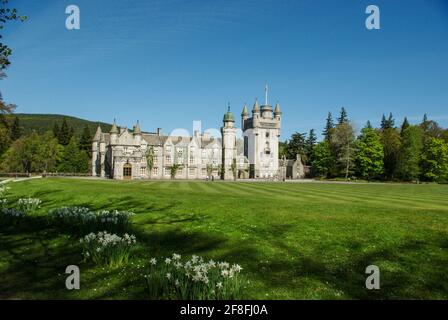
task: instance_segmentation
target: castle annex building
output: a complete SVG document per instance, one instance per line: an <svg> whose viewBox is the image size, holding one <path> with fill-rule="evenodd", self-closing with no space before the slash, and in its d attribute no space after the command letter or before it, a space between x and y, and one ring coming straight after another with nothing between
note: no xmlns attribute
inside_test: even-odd
<svg viewBox="0 0 448 320"><path fill-rule="evenodd" d="M237 129L235 125L235 118L229 109L224 115L220 138L215 138L197 131L191 137L163 135L159 129L154 133L142 133L138 121L131 132L126 128L118 128L115 121L109 133L104 133L99 126L92 143L92 175L106 178L119 179L194 179L219 178L225 180L232 180L238 178L279 178L285 172L284 168L279 168L279 157L278 152L282 113L278 102L274 109L267 102L267 87L265 104L260 106L257 100L250 115L246 104L243 108L241 119L242 139L237 139Z"/></svg>

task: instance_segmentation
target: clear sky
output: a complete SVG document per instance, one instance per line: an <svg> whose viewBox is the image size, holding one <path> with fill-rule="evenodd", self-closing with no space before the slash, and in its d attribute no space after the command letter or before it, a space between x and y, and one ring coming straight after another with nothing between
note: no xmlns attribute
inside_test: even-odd
<svg viewBox="0 0 448 320"><path fill-rule="evenodd" d="M328 110L336 115L344 105L355 124L360 128L369 118L375 126L379 122L382 114L392 112L399 123L405 115L413 122L419 121L424 113L444 126L448 126L448 0L368 0L287 0L71 0L19 0L10 2L30 18L24 23L7 24L3 41L13 48L12 65L7 71L8 77L0 82L0 88L6 101L16 103L20 113L54 113L71 115L95 121L112 122L115 117L118 123L131 127L138 118L144 131L153 131L157 126L168 132L175 128L185 128L191 131L193 120L201 120L204 128L219 128L228 101L238 120L245 101L252 108L256 96L263 101L265 82L270 86L269 103L281 102L283 114L282 140L296 131L305 132L312 128L322 132ZM368 31L365 27L365 10L368 4L376 4L381 9L381 30ZM65 7L71 4L79 5L81 13L81 29L69 31L65 27Z"/></svg>

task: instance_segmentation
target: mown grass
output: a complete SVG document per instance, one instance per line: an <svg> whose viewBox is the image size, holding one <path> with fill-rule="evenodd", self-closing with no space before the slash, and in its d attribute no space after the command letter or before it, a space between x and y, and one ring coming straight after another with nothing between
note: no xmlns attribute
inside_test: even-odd
<svg viewBox="0 0 448 320"><path fill-rule="evenodd" d="M127 299L146 298L143 276L151 256L167 256L175 252L185 255L197 254L206 257L240 264L248 281L244 297L253 299L448 299L448 185L413 185L371 184L277 183L164 181L128 182L55 178L9 183L11 201L24 197L37 197L44 200L39 214L28 219L26 224L12 227L0 226L0 299L25 298L94 298L98 299L121 298ZM137 213L133 218L132 229L139 243L128 266L122 269L109 269L83 263L77 236L47 224L45 216L50 208L73 205L89 207L94 210L129 210ZM65 266L75 264L81 268L81 290L69 291L65 289ZM381 290L367 290L365 286L365 267L373 264L379 266L381 273Z"/></svg>

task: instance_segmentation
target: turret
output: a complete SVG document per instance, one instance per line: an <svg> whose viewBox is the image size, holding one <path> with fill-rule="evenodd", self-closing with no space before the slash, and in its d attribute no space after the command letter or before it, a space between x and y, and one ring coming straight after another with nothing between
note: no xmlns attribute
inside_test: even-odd
<svg viewBox="0 0 448 320"><path fill-rule="evenodd" d="M274 114L275 120L277 120L277 127L280 128L281 124L281 116L282 114L279 102L278 101L275 107Z"/></svg>
<svg viewBox="0 0 448 320"><path fill-rule="evenodd" d="M133 133L135 140L136 143L138 144L142 143L141 142L142 133L140 127L138 119L136 125L134 125L133 129Z"/></svg>
<svg viewBox="0 0 448 320"><path fill-rule="evenodd" d="M249 116L248 107L247 109L247 104L245 103L243 108L242 113L241 115L242 119L241 129L244 130L245 126L245 122L248 118Z"/></svg>
<svg viewBox="0 0 448 320"><path fill-rule="evenodd" d="M224 115L223 120L223 127L221 128L222 140L222 166L221 179L230 180L234 178L232 170L232 165L236 158L236 129L234 125L235 121L234 114L230 111L230 107L229 105L228 110Z"/></svg>
<svg viewBox="0 0 448 320"><path fill-rule="evenodd" d="M92 176L98 176L97 167L99 151L99 143L101 139L102 135L102 131L100 126L99 124L96 132L92 140Z"/></svg>
<svg viewBox="0 0 448 320"><path fill-rule="evenodd" d="M260 107L258 103L258 99L256 98L253 108L252 112L253 116L253 125L255 128L258 124L258 122L260 115Z"/></svg>
<svg viewBox="0 0 448 320"><path fill-rule="evenodd" d="M116 144L118 136L119 131L117 125L116 126L116 121L114 118L114 122L110 131L110 143L112 144Z"/></svg>

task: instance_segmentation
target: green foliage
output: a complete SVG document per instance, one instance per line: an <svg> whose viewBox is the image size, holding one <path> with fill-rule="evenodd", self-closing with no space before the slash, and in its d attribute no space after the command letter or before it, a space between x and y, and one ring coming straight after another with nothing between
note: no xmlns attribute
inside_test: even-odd
<svg viewBox="0 0 448 320"><path fill-rule="evenodd" d="M11 21L24 21L28 18L26 16L22 16L18 14L17 9L8 7L8 0L0 0L0 31L4 29L6 22ZM6 45L0 42L0 71L6 69L10 64L9 57L12 53L12 50ZM0 39L3 37L0 33Z"/></svg>
<svg viewBox="0 0 448 320"><path fill-rule="evenodd" d="M320 177L327 177L334 162L334 158L332 156L330 147L328 141L322 141L315 146L313 150L313 154L311 159L311 163L313 175Z"/></svg>
<svg viewBox="0 0 448 320"><path fill-rule="evenodd" d="M22 134L22 130L21 130L19 118L16 116L15 116L12 124L10 130L10 136L12 141L14 141L20 138Z"/></svg>
<svg viewBox="0 0 448 320"><path fill-rule="evenodd" d="M337 119L338 123L338 125L340 125L348 122L349 121L347 112L345 108L343 106L341 109L339 118Z"/></svg>
<svg viewBox="0 0 448 320"><path fill-rule="evenodd" d="M89 127L86 125L84 125L83 133L82 134L79 141L79 149L85 152L88 156L90 159L92 147L92 136Z"/></svg>
<svg viewBox="0 0 448 320"><path fill-rule="evenodd" d="M178 171L181 166L180 164L173 164L170 168L170 173L171 179L175 179L176 176Z"/></svg>
<svg viewBox="0 0 448 320"><path fill-rule="evenodd" d="M398 159L401 146L401 138L399 134L395 128L385 128L381 133L381 141L383 146L384 152L384 170L386 179L393 179L395 175L397 167Z"/></svg>
<svg viewBox="0 0 448 320"><path fill-rule="evenodd" d="M379 135L375 129L369 128L367 127L362 130L361 134L358 139L355 157L356 170L357 174L361 177L369 180L373 178L379 177L384 171L384 166L383 162L384 154L383 147L381 143Z"/></svg>
<svg viewBox="0 0 448 320"><path fill-rule="evenodd" d="M291 159L295 159L298 154L306 161L306 135L307 134L295 132L297 133L292 134L291 138L288 143L287 157Z"/></svg>
<svg viewBox="0 0 448 320"><path fill-rule="evenodd" d="M355 140L354 129L349 122L343 122L336 126L332 135L331 136L330 146L332 153L335 158L337 162L337 175L344 175L347 180L349 176L352 172L353 174L355 144Z"/></svg>
<svg viewBox="0 0 448 320"><path fill-rule="evenodd" d="M205 262L202 257L194 255L187 261L183 261L180 255L174 253L172 256L164 259L151 258L147 276L145 275L149 298L160 300L233 300L242 298L242 289L243 281L239 273L242 269L239 265L235 264L231 265L226 262L216 262L212 260Z"/></svg>
<svg viewBox="0 0 448 320"><path fill-rule="evenodd" d="M79 149L78 144L78 140L74 137L72 137L69 142L64 148L61 159L60 163L58 165L58 172L75 173L87 173L89 170L89 158L85 151Z"/></svg>
<svg viewBox="0 0 448 320"><path fill-rule="evenodd" d="M153 176L152 175L152 171L154 166L154 157L155 159L154 147L152 146L148 146L148 147L145 154L146 157L147 167L149 177Z"/></svg>
<svg viewBox="0 0 448 320"><path fill-rule="evenodd" d="M306 158L309 159L311 159L312 158L313 150L316 144L317 140L316 134L314 129L311 129L306 140L305 145Z"/></svg>
<svg viewBox="0 0 448 320"><path fill-rule="evenodd" d="M9 132L8 128L4 127L0 125L0 156L8 149L11 143L10 135Z"/></svg>
<svg viewBox="0 0 448 320"><path fill-rule="evenodd" d="M68 125L65 118L63 118L58 137L57 136L59 144L65 146L69 144L72 137L73 137L72 130Z"/></svg>
<svg viewBox="0 0 448 320"><path fill-rule="evenodd" d="M441 139L434 138L430 137L425 143L421 160L422 178L428 181L444 181L448 180L448 144Z"/></svg>
<svg viewBox="0 0 448 320"><path fill-rule="evenodd" d="M66 119L67 126L74 129L74 134L79 137L83 134L84 128L86 125L91 133L96 132L99 123L100 124L105 133L111 130L111 124L100 122L100 123L69 116L65 115L43 114L33 114L15 113L12 115L5 115L6 119L11 119L14 117L18 117L22 130L22 134L29 134L34 131L40 134L42 134L48 131L53 131L56 137L59 136L59 131L64 118Z"/></svg>
<svg viewBox="0 0 448 320"><path fill-rule="evenodd" d="M402 131L402 141L400 150L399 155L397 167L397 177L405 181L412 181L418 179L420 172L420 164L422 148L422 141L423 134L422 129L418 126L409 126ZM405 126L403 124L402 128Z"/></svg>
<svg viewBox="0 0 448 320"><path fill-rule="evenodd" d="M20 138L14 142L9 150L5 153L3 162L2 163L3 170L9 172L19 172L23 173L30 172L48 172L54 170L57 161L60 155L60 148L59 148L56 140L50 132L44 135L39 135L36 133L31 134L31 135Z"/></svg>
<svg viewBox="0 0 448 320"><path fill-rule="evenodd" d="M328 116L327 116L325 128L323 132L323 137L324 135L325 140L329 142L331 138L331 135L334 129L334 123L333 118L331 112L328 112Z"/></svg>
<svg viewBox="0 0 448 320"><path fill-rule="evenodd" d="M410 125L408 121L407 117L405 117L403 122L401 126L400 136L401 135L403 138L404 132Z"/></svg>

